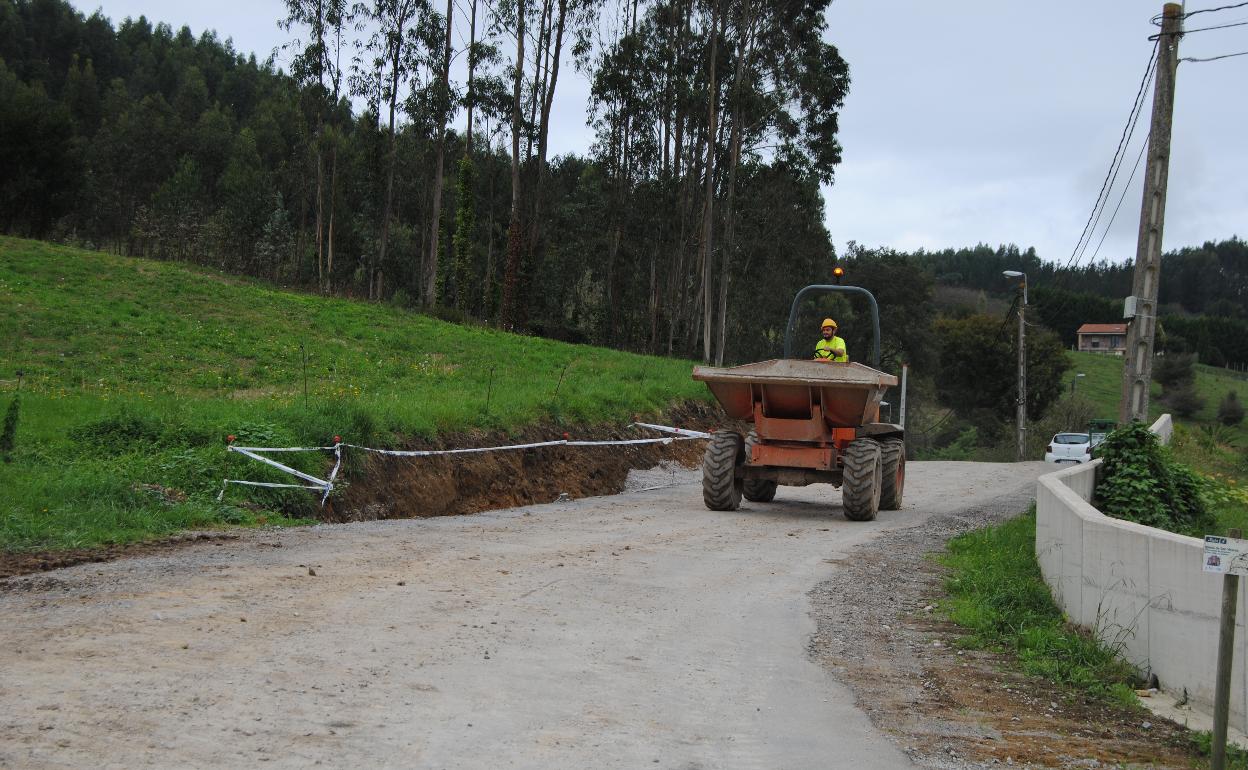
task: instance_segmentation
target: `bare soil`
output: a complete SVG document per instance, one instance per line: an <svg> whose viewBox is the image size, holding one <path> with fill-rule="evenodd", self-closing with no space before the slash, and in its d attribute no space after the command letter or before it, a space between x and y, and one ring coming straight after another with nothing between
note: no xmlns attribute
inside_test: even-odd
<svg viewBox="0 0 1248 770"><path fill-rule="evenodd" d="M409 458L370 454L342 495L327 505L322 520L332 522L459 515L554 501L564 494L569 499L616 494L624 490L629 471L648 469L670 461L692 468L700 462L705 445L699 441L677 441L667 444L591 447L548 447L522 451ZM640 438L643 432L623 426L599 426L567 432L569 428L552 425L539 425L514 434L478 432L445 436L435 442L415 443L403 449L448 449L549 441L567 436L585 440L623 440ZM665 423L707 431L724 423L719 408L691 401L665 414ZM652 432L644 432L646 438L658 436Z"/></svg>
<svg viewBox="0 0 1248 770"><path fill-rule="evenodd" d="M946 572L932 557L952 536L1006 519L1027 508L1031 496L1000 500L951 516L933 517L920 527L903 530L863 544L838 563L841 569L810 593L818 628L810 644L811 655L851 688L858 704L878 727L889 732L918 766L929 768L971 768L1009 766L1036 768L1085 768L1112 767L1191 768L1195 759L1186 729L1139 708L1126 707L1020 672L1018 662L1005 653L962 648L958 642L964 630L944 620L936 605L944 597L943 582Z"/></svg>

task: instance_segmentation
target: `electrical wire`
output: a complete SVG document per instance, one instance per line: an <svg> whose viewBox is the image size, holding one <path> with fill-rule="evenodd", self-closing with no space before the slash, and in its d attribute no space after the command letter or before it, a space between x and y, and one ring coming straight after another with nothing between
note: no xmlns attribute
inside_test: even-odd
<svg viewBox="0 0 1248 770"><path fill-rule="evenodd" d="M1209 62L1229 58L1248 55L1248 51L1234 53L1205 58L1198 58L1190 57L1182 58L1178 61L1198 63Z"/></svg>
<svg viewBox="0 0 1248 770"><path fill-rule="evenodd" d="M1211 8L1199 9L1182 13L1178 18L1185 19L1198 14L1225 11L1248 6L1248 2L1242 2L1234 4L1226 5ZM1152 24L1159 27L1162 26L1165 14L1156 14L1149 20Z"/></svg>
<svg viewBox="0 0 1248 770"><path fill-rule="evenodd" d="M1215 12L1248 6L1248 2L1241 2L1234 4L1221 6L1212 8L1208 8L1185 12L1182 17L1187 18L1198 14Z"/></svg>
<svg viewBox="0 0 1248 770"><path fill-rule="evenodd" d="M1119 157L1117 165L1110 180L1108 190L1106 190L1106 197L1101 201L1100 208L1092 224L1092 228L1075 264L1082 261L1085 254L1105 209L1108 202L1108 196L1113 190L1125 159L1125 152L1131 141L1140 116L1142 115L1144 103L1142 99L1138 104L1138 108L1136 112L1126 136L1125 144L1121 145L1121 149L1124 153ZM1154 66L1154 75L1155 73L1156 65L1159 61Z"/></svg>
<svg viewBox="0 0 1248 770"><path fill-rule="evenodd" d="M1069 283L1071 270L1077 267L1086 253L1113 189L1125 158L1124 151L1129 144L1142 111L1146 89L1156 72L1158 47L1155 42L1144 76L1141 81L1130 113L1099 194L1078 241L1067 261L1058 274L1067 285L1061 298L1050 314L1057 314L1063 311L1070 302ZM1106 238L1120 207L1130 184L1129 180L1093 254L1094 260ZM1138 167L1139 157L1132 172L1132 179ZM1147 147L1147 139L1141 152Z"/></svg>
<svg viewBox="0 0 1248 770"><path fill-rule="evenodd" d="M1122 190L1122 193L1112 215L1103 232L1100 240L1089 262L1094 262L1101 249L1121 207L1132 182L1139 168L1140 164L1145 152L1148 147L1151 136L1151 131L1144 139L1131 173L1127 181Z"/></svg>
<svg viewBox="0 0 1248 770"><path fill-rule="evenodd" d="M1170 33L1156 33L1147 39L1154 41L1165 35L1171 35L1184 36L1188 34L1244 26L1248 26L1248 21L1237 22L1205 27L1189 29L1180 29L1179 31Z"/></svg>
<svg viewBox="0 0 1248 770"><path fill-rule="evenodd" d="M1086 240L1090 241L1090 234L1094 229L1094 221L1098 219L1099 212L1103 210L1111 183L1111 179L1115 178L1117 169L1121 166L1122 152L1138 120L1142 107L1145 90L1152 77L1156 67L1158 47L1155 43L1151 52L1145 72L1142 78L1126 124L1120 136L1119 142L1095 203L1081 234L1064 269L1069 269L1077 262L1076 257L1080 255L1081 245L1086 252Z"/></svg>

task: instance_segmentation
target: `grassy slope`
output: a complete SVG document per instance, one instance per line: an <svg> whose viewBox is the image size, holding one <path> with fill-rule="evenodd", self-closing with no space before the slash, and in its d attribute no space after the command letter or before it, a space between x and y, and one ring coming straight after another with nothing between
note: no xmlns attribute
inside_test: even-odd
<svg viewBox="0 0 1248 770"><path fill-rule="evenodd" d="M1064 375L1067 389L1077 373L1085 373L1085 377L1078 379L1077 392L1092 400L1099 408L1098 414L1116 419L1122 388L1122 358L1088 353L1069 352L1073 367ZM1197 369L1196 390L1205 401L1204 407L1189 420L1180 421L1190 425L1212 424L1215 420L1218 404L1228 391L1236 390L1242 403L1248 398L1248 380L1222 369L1200 365ZM1234 444L1241 447L1248 445L1248 420L1227 432ZM1161 387L1154 383L1150 405L1150 414L1157 416L1166 411L1164 405L1158 401L1161 391Z"/></svg>
<svg viewBox="0 0 1248 770"><path fill-rule="evenodd" d="M1214 506L1222 532L1235 526L1248 532L1248 510L1234 491L1248 486L1248 420L1233 428L1220 428L1221 434L1213 439L1205 431L1216 422L1217 405L1230 389L1236 391L1241 402L1248 404L1248 381L1224 370L1206 366L1197 366L1195 385L1197 392L1205 401L1204 407L1190 419L1176 419L1177 427L1173 447L1176 458L1207 476L1219 479L1210 490L1215 496ZM1121 392L1122 358L1086 353L1069 353L1074 367L1066 375L1067 387L1077 373L1084 373L1077 386L1078 392L1096 403L1098 415L1115 419ZM1154 382L1149 414L1156 416L1167 410L1159 400L1160 389Z"/></svg>
<svg viewBox="0 0 1248 770"><path fill-rule="evenodd" d="M132 259L10 238L0 238L0 305L11 310L0 317L0 404L7 407L20 369L24 372L17 451L11 464L0 465L0 549L74 547L142 539L182 528L281 519L212 500L227 472L262 478L256 466L222 452L225 434L272 445L326 444L336 434L353 443L381 445L472 428L511 430L540 421L602 422L656 411L675 401L705 397L705 389L689 379L690 363L453 325L386 306L284 292L242 279L184 265ZM309 511L305 492L250 494L270 508ZM144 484L175 488L188 496L182 502ZM307 350L307 405L304 400L303 354Z"/></svg>

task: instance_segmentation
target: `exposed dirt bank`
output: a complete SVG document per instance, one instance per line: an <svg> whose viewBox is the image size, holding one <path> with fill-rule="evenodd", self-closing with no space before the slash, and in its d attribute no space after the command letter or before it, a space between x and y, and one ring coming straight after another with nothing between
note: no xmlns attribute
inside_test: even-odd
<svg viewBox="0 0 1248 770"><path fill-rule="evenodd" d="M329 501L318 518L332 523L368 520L459 515L553 501L564 495L572 499L623 492L629 472L674 463L690 468L699 464L704 446L702 441L678 441L668 444L603 447L562 447L450 457L404 458L369 455L339 485L344 491ZM238 537L232 532L193 532L148 542L69 550L25 552L0 552L0 579L81 564L160 554L210 540L219 546ZM446 449L530 443L562 438L565 432L580 440L609 440L659 437L655 432L608 425L573 428L539 424L515 434L482 431L448 435L431 442L412 442L401 449ZM692 402L671 409L660 419L664 423L703 431L721 426L722 412L706 403Z"/></svg>
<svg viewBox="0 0 1248 770"><path fill-rule="evenodd" d="M322 520L334 522L455 515L551 502L564 495L571 499L616 494L623 491L629 471L652 468L664 462L676 462L688 468L699 464L705 445L700 441L677 441L670 444L591 447L552 447L529 450L463 455L408 458L369 455L341 496L327 505ZM565 433L578 440L615 440L658 437L656 433L619 426L599 426L571 431L567 428L541 424L512 435L482 432L448 436L431 443L413 443L404 449L448 449L538 442L561 439ZM677 407L665 415L664 423L706 431L722 424L722 414L717 408L694 402Z"/></svg>

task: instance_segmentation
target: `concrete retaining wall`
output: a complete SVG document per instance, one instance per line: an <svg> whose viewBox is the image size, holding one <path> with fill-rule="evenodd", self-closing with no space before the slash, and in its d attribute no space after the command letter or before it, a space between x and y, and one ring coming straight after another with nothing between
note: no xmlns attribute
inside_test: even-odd
<svg viewBox="0 0 1248 770"><path fill-rule="evenodd" d="M1145 672L1156 674L1164 690L1179 697L1185 689L1196 707L1211 711L1214 692L1222 577L1202 572L1203 541L1104 516L1090 504L1100 460L1047 474L1038 480L1036 551L1041 570L1058 603L1072 622L1094 630L1103 641L1120 649L1123 657ZM1240 591L1230 719L1237 729L1248 731L1248 684L1244 665L1248 651L1248 591ZM1168 414L1152 426L1164 442L1169 440L1172 424Z"/></svg>

